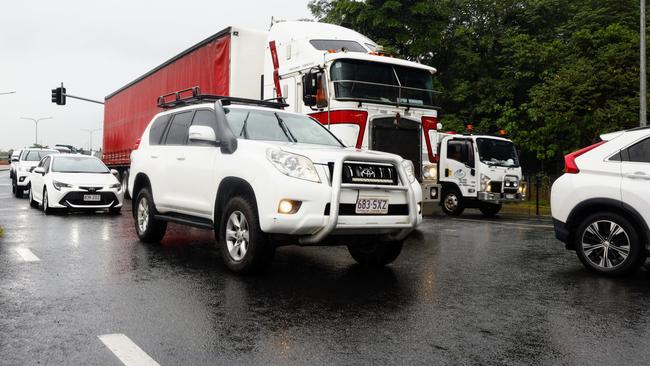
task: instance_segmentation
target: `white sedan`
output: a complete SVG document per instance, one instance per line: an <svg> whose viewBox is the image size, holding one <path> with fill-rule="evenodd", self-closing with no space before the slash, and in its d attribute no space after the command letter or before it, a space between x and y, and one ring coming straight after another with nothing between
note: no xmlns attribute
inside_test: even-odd
<svg viewBox="0 0 650 366"><path fill-rule="evenodd" d="M115 176L115 172L110 170L101 160L91 156L67 154L58 154L44 157L31 173L31 180L29 194L30 205L35 208L41 206L46 215L56 209L91 210L107 209L111 213L116 214L120 212L123 202L124 193L119 182Z"/></svg>

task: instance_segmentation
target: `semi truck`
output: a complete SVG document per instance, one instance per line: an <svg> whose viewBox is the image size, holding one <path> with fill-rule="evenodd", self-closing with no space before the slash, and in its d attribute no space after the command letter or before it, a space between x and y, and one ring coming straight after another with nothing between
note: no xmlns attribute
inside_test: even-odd
<svg viewBox="0 0 650 366"><path fill-rule="evenodd" d="M105 98L104 135L104 161L109 167L117 169L126 188L129 172L130 154L151 117L162 110L156 103L158 96L182 90L198 90L202 93L264 100L268 99L281 100L288 104L287 110L309 115L327 127L348 146L394 153L413 162L415 174L425 193L423 205L439 203L439 184L423 175L424 168L432 164L434 157L429 132L437 130L436 92L433 88L433 79L436 69L419 63L392 57L384 52L382 47L364 35L343 27L324 23L299 21L274 23L268 32L260 32L234 27L229 27L187 49Z"/></svg>
<svg viewBox="0 0 650 366"><path fill-rule="evenodd" d="M495 216L501 209L503 203L512 203L519 202L525 199L527 186L523 177L517 150L512 141L500 136L447 133L436 131L431 131L428 136L433 146L434 164L425 166L423 175L429 180L439 184L441 193L440 204L443 212L449 215L458 216L467 208L477 208L486 216Z"/></svg>

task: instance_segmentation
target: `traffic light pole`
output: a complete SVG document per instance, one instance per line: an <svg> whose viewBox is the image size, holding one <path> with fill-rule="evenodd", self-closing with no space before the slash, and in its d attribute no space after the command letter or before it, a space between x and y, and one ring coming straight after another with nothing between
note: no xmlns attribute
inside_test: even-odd
<svg viewBox="0 0 650 366"><path fill-rule="evenodd" d="M58 105L66 105L66 98L71 98L80 100L94 103L104 105L103 102L87 98L72 95L67 93L66 89L62 82L60 87L51 90L52 94L52 102Z"/></svg>
<svg viewBox="0 0 650 366"><path fill-rule="evenodd" d="M71 98L85 101L99 104L104 105L104 102L99 101L81 97L77 96L74 96L66 93L64 94L67 98Z"/></svg>

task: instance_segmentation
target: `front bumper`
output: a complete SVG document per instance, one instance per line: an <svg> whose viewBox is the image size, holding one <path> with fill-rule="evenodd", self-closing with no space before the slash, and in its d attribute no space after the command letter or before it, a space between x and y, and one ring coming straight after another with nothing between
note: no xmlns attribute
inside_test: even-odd
<svg viewBox="0 0 650 366"><path fill-rule="evenodd" d="M122 207L123 199L123 194L121 191L111 190L102 190L94 192L90 192L85 190L73 189L63 189L59 191L57 190L49 189L48 192L50 207L55 208L86 209L100 209L117 208ZM84 200L84 195L100 195L100 201L88 201Z"/></svg>
<svg viewBox="0 0 650 366"><path fill-rule="evenodd" d="M522 202L525 198L519 193L502 193L482 192L478 192L478 200L486 202L494 203L498 204L499 203L503 203Z"/></svg>

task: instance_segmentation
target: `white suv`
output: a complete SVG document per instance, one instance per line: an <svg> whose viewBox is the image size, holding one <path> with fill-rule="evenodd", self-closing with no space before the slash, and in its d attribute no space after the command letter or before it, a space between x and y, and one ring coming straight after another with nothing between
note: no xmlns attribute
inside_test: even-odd
<svg viewBox="0 0 650 366"><path fill-rule="evenodd" d="M128 188L133 200L133 212L137 234L143 242L161 241L168 221L214 230L225 264L235 272L259 271L269 264L276 246L284 244L321 245L347 244L353 258L364 265L386 265L398 257L405 237L421 222L420 204L422 197L421 187L414 177L412 162L392 154L347 148L323 126L309 117L277 109L281 104L221 97L214 103L202 103L173 109L156 115L145 130L137 148L132 153Z"/></svg>
<svg viewBox="0 0 650 366"><path fill-rule="evenodd" d="M567 249L575 250L582 263L588 268L601 274L618 275L633 271L643 264L650 249L650 128L639 128L630 130L601 135L601 142L565 156L566 173L553 184L551 198L551 205L556 237L566 244Z"/></svg>
<svg viewBox="0 0 650 366"><path fill-rule="evenodd" d="M36 148L22 149L18 161L15 162L15 171L12 180L12 192L17 198L21 198L24 192L28 189L30 182L31 169L35 168L39 163L43 157L50 155L59 153L57 150Z"/></svg>

